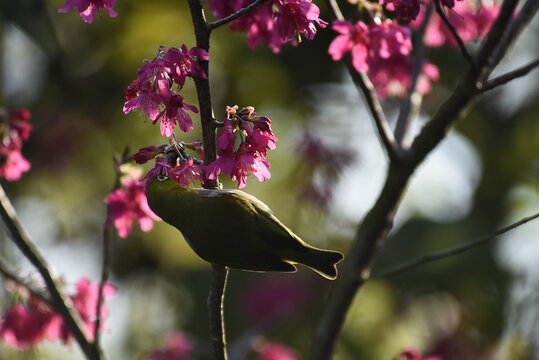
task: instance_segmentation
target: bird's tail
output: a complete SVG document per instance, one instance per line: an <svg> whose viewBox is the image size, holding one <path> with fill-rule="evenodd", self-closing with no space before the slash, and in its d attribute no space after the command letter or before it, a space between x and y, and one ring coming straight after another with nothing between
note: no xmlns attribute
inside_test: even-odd
<svg viewBox="0 0 539 360"><path fill-rule="evenodd" d="M338 274L336 264L340 262L344 258L343 254L337 251L319 249L310 246L305 248L306 251L299 255L297 259L294 259L295 262L302 264L314 270L324 277L331 280L335 280Z"/></svg>

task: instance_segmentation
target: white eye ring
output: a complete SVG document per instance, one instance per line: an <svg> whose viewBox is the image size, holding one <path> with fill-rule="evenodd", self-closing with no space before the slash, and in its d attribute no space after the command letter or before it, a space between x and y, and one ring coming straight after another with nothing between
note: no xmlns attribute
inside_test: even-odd
<svg viewBox="0 0 539 360"><path fill-rule="evenodd" d="M158 181L164 181L168 179L169 178L165 175L158 175L157 178Z"/></svg>

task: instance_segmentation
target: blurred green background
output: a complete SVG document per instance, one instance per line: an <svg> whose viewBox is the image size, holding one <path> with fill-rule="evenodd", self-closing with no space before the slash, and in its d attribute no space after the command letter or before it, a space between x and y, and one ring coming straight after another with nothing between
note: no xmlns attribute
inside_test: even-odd
<svg viewBox="0 0 539 360"><path fill-rule="evenodd" d="M34 130L22 153L33 165L18 183L2 182L30 235L68 286L84 275L97 282L100 275L101 228L105 218L104 199L114 184L113 154L165 142L156 128L140 114L123 115L124 91L146 59L154 59L160 44L168 47L195 46L187 1L118 1L114 20L101 10L92 25L85 24L76 12L58 14L62 1L19 0L0 3L1 85L0 105L7 107L26 107L31 110ZM254 106L258 114L269 116L278 141L276 150L269 153L272 178L263 184L251 177L245 190L267 203L284 223L313 245L348 251L357 224L376 199L386 167L383 152L361 99L341 64L332 62L326 50L335 33L329 28L320 30L314 41L303 41L297 49L286 45L279 55L262 46L253 51L246 46L245 35L222 28L212 33L210 74L216 117L223 118L225 105ZM372 280L360 291L347 319L335 359L389 359L405 348L416 348L424 354L442 354L445 359L536 359L539 334L539 261L539 226L531 224L481 248L391 278ZM377 259L374 274L391 265L470 240L539 210L539 76L537 72L483 96L414 176L397 217L395 227ZM102 338L109 359L138 359L158 346L167 332L180 329L196 343L195 359L209 358L206 303L211 267L197 258L174 228L160 222L148 234L135 229L127 239L113 238L111 281L119 290L109 304L108 330ZM228 341L233 355L253 359L252 350L259 341L277 341L295 349L303 360L308 353L327 295L333 284L302 268L295 274L258 274L231 270L225 305ZM466 64L453 48L430 49L428 58L440 67L441 78L425 101L417 127L431 116L451 90ZM332 150L347 154L349 162L315 167L297 151L306 131ZM48 343L23 354L0 345L0 359L82 359L76 343L68 347ZM536 20L501 69L509 70L539 55L538 25ZM4 235L1 244L2 254L26 276L38 277ZM322 209L303 195L307 186L332 189L332 196ZM182 92L189 104L197 104L193 83L188 82ZM400 99L384 101L389 118L395 119ZM182 140L198 139L198 116L194 116L195 131L187 135L176 133ZM13 303L12 294L2 291L2 309ZM328 18L320 1L323 20ZM223 179L225 187L236 186Z"/></svg>

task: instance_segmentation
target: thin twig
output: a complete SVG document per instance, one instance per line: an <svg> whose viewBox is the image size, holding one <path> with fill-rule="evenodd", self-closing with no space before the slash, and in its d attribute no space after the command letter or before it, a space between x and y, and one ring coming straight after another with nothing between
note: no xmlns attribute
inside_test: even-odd
<svg viewBox="0 0 539 360"><path fill-rule="evenodd" d="M24 255L37 269L43 278L50 294L50 303L54 310L62 316L66 325L70 330L86 356L90 360L98 360L104 358L100 349L89 342L78 323L72 310L68 305L64 297L52 276L47 263L33 243L31 241L18 220L15 210L1 185L0 186L0 214L10 233L13 241Z"/></svg>
<svg viewBox="0 0 539 360"><path fill-rule="evenodd" d="M27 289L30 293L37 297L45 303L49 305L52 303L48 295L41 290L34 287L34 286L23 279L18 275L11 268L4 259L0 258L0 273L6 278L11 280Z"/></svg>
<svg viewBox="0 0 539 360"><path fill-rule="evenodd" d="M408 96L401 106L395 129L395 137L396 141L402 148L406 148L409 146L408 141L408 136L412 121L417 117L422 101L423 95L417 90L417 85L420 74L421 76L425 54L425 48L424 37L432 12L433 7L430 4L426 10L425 19L418 31L414 34L415 38L413 51L411 55L412 61L412 66L411 83Z"/></svg>
<svg viewBox="0 0 539 360"><path fill-rule="evenodd" d="M403 273L424 264L456 255L460 254L464 252L486 243L498 236L510 231L535 219L539 217L539 213L524 218L514 223L499 229L487 235L475 240L463 244L456 247L421 257L395 266L390 269L375 275L371 278L377 278L388 277Z"/></svg>
<svg viewBox="0 0 539 360"><path fill-rule="evenodd" d="M539 58L524 66L497 77L486 82L487 83L480 88L481 92L485 92L489 90L493 89L515 79L526 75L537 67L539 66Z"/></svg>
<svg viewBox="0 0 539 360"><path fill-rule="evenodd" d="M212 350L215 360L227 360L226 339L224 321L224 309L223 305L228 273L228 268L220 265L212 264L212 277L210 291L208 297L208 307L210 322L210 337L212 345Z"/></svg>
<svg viewBox="0 0 539 360"><path fill-rule="evenodd" d="M350 53L343 57L343 59L349 73L358 89L363 95L368 106L376 126L381 141L390 159L394 161L398 161L400 154L400 148L394 137L393 132L387 120L375 88L368 76L366 72L358 72L354 67ZM343 20L343 16L335 0L327 0L327 4L333 19L338 20Z"/></svg>
<svg viewBox="0 0 539 360"><path fill-rule="evenodd" d="M226 17L216 21L208 23L208 27L210 31L214 29L227 24L237 19L243 15L254 10L257 7L263 3L269 1L267 0L257 0L251 4Z"/></svg>
<svg viewBox="0 0 539 360"><path fill-rule="evenodd" d="M440 17L451 33L453 37L457 43L463 55L470 65L472 69L476 69L476 65L474 60L468 51L463 41L458 34L456 30L444 13L439 0L434 1L436 11Z"/></svg>

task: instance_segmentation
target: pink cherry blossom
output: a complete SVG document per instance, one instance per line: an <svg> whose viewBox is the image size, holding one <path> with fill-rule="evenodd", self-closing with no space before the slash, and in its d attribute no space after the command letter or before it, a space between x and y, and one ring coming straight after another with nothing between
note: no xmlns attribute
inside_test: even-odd
<svg viewBox="0 0 539 360"><path fill-rule="evenodd" d="M159 350L153 352L144 359L146 360L186 360L191 358L193 351L193 345L191 340L181 332L172 332L167 335L165 340L163 344Z"/></svg>
<svg viewBox="0 0 539 360"><path fill-rule="evenodd" d="M0 178L4 178L9 181L15 181L21 178L22 174L30 170L31 165L22 155L19 148L12 141L8 146L0 145Z"/></svg>
<svg viewBox="0 0 539 360"><path fill-rule="evenodd" d="M278 3L279 10L275 15L275 24L276 30L279 34L283 42L293 41L296 33L305 35L307 39L312 40L316 34L317 30L315 24L322 28L326 27L327 23L319 18L320 12L319 8L309 0L279 0Z"/></svg>
<svg viewBox="0 0 539 360"><path fill-rule="evenodd" d="M231 176L232 180L238 180L238 188L243 188L246 184L246 179L249 174L255 175L259 181L263 182L271 177L271 175L268 169L270 165L266 160L267 154L267 150L271 150L275 149L275 143L277 140L271 128L271 122L269 118L261 116L257 116L253 107L246 107L239 110L237 105L233 107L227 107L227 117L224 122L221 132L217 138L218 154L218 158L207 166L206 171L206 175L208 179L216 179L219 174L227 174ZM239 146L235 150L236 138L237 133L240 141Z"/></svg>
<svg viewBox="0 0 539 360"><path fill-rule="evenodd" d="M92 23L98 10L103 7L108 13L110 17L116 17L117 13L113 10L116 0L66 0L64 6L58 10L61 13L65 13L73 9L79 12L82 19L87 23Z"/></svg>
<svg viewBox="0 0 539 360"><path fill-rule="evenodd" d="M389 20L378 23L373 23L368 26L360 20L355 26L345 21L335 21L332 26L334 30L341 34L336 37L330 45L328 51L335 61L339 60L347 53L351 53L353 67L359 72L367 72L381 98L390 95L400 95L409 90L411 83L411 64L409 56L412 49L411 34L410 29Z"/></svg>
<svg viewBox="0 0 539 360"><path fill-rule="evenodd" d="M153 227L153 220L158 221L161 219L152 212L147 203L145 192L145 185L137 179L127 178L122 181L123 188L117 189L107 196L105 202L109 208L109 219L113 221L119 236L123 238L128 236L135 222L139 223L142 231L150 231Z"/></svg>
<svg viewBox="0 0 539 360"><path fill-rule="evenodd" d="M145 60L145 65L138 69L139 77L131 83L125 93L126 99L123 110L126 114L135 110L143 110L154 125L159 121L162 135L168 137L174 134L175 125L179 125L180 129L185 132L192 130L192 119L186 111L197 113L199 108L184 102L184 98L178 92L184 85L186 77L195 77L206 78L206 74L198 62L200 60L208 60L208 54L205 50L195 47L188 50L184 44L181 48L170 48L160 47L158 55L154 60Z"/></svg>
<svg viewBox="0 0 539 360"><path fill-rule="evenodd" d="M196 165L192 158L187 159L179 158L176 159L176 163L173 167L165 156L156 157L155 165L145 176L141 181L147 181L158 175L164 175L174 180L184 187L196 186L199 182L203 183L205 179L202 174L206 168L204 165Z"/></svg>
<svg viewBox="0 0 539 360"><path fill-rule="evenodd" d="M293 350L286 346L282 344L278 343L264 343L258 352L259 354L257 360L297 360L298 358L297 354Z"/></svg>
<svg viewBox="0 0 539 360"><path fill-rule="evenodd" d="M158 146L150 146L139 149L137 153L134 154L133 158L137 164L143 164L155 158L158 154L162 154L164 151L166 147L166 145L160 145Z"/></svg>
<svg viewBox="0 0 539 360"><path fill-rule="evenodd" d="M366 71L368 68L367 60L368 54L368 47L370 42L369 37L369 29L367 25L361 21L358 21L355 26L346 21L334 21L332 24L332 28L340 34L331 43L328 51L334 61L340 60L346 53L350 52L352 56L352 62L355 69L359 72Z"/></svg>
<svg viewBox="0 0 539 360"><path fill-rule="evenodd" d="M47 306L37 306L31 301L26 307L23 303L18 303L14 306L6 311L3 316L0 325L0 337L8 346L25 349L40 342L45 339L45 335L44 328L49 324L52 314Z"/></svg>

